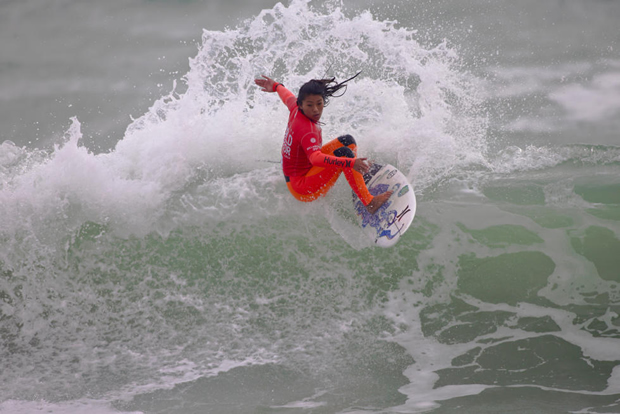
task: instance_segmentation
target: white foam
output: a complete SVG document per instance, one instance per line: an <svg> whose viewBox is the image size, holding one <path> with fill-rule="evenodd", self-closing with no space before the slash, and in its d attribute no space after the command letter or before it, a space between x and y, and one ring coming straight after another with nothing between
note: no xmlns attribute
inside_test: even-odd
<svg viewBox="0 0 620 414"><path fill-rule="evenodd" d="M411 305L417 303L424 303L425 299L422 295L410 292L392 295L386 314L396 325L407 326L407 330L390 338L404 347L416 362L407 368L403 374L409 379L409 383L398 390L407 397L406 403L400 406L390 408L391 411L401 413L422 412L439 407L439 401L463 396L478 394L491 386L478 384L454 385L437 388L433 387L439 376L434 372L444 368L450 368L452 359L466 352L471 348L471 344L443 344L431 337L425 337L423 333L419 313L422 307Z"/></svg>
<svg viewBox="0 0 620 414"><path fill-rule="evenodd" d="M350 83L347 94L334 100L324 113L324 140L349 132L357 138L361 154L396 164L420 190L440 180L457 166L484 162L486 120L478 111L479 101L471 77L457 70L458 54L444 42L426 50L416 42L416 30L395 27L395 22L376 20L369 11L350 18L331 3L322 8L311 8L307 1L297 0L287 7L280 4L232 30L203 32L203 44L182 81L187 85L184 93L171 92L154 103L147 113L130 124L123 138L109 154L93 154L81 145L83 133L79 121L75 118L64 139L44 160L21 166L24 151L6 142L0 152L0 165L11 172L0 192L0 230L9 235L27 226L40 239L58 239L58 228L73 231L87 221L104 224L122 237L158 232L164 236L183 223L231 216L242 217L248 212L267 214L291 211L291 201L277 166L267 165L257 160L277 159L288 113L275 94L260 93L252 81L260 72L274 76L294 92L305 81L329 70L340 79L364 68L362 75ZM321 32L321 36L309 38L307 32ZM344 52L347 64L337 64Z"/></svg>

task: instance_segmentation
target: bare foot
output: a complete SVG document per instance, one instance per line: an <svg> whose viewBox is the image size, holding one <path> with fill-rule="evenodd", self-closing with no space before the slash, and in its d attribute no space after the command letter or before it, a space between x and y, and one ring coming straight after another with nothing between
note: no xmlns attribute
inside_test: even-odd
<svg viewBox="0 0 620 414"><path fill-rule="evenodd" d="M366 206L367 211L371 214L375 214L378 209L387 201L392 194L394 192L390 191L387 191L374 197L370 203Z"/></svg>

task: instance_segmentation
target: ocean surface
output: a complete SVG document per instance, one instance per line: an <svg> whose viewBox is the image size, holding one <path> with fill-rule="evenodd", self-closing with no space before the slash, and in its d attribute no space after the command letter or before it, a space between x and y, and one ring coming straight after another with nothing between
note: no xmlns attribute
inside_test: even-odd
<svg viewBox="0 0 620 414"><path fill-rule="evenodd" d="M69 0L3 0L0 9L0 413L286 414L442 413L620 413L620 2L612 0L384 0L273 1L111 0L96 2ZM303 205L288 194L278 162L288 112L276 95L259 92L252 79L267 74L295 91L308 79L332 75L341 80L363 71L323 112L324 137L354 134L363 156L396 166L408 176L417 194L417 214L411 228L392 249L374 248L355 223L350 190L342 178L326 198Z"/></svg>

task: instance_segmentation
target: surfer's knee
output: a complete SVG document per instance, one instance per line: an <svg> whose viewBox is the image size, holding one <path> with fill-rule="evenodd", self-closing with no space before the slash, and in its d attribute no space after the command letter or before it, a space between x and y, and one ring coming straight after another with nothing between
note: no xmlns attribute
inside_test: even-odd
<svg viewBox="0 0 620 414"><path fill-rule="evenodd" d="M338 137L338 140L343 146L335 150L333 154L338 157L355 158L356 156L356 142L352 135L347 134L342 136Z"/></svg>
<svg viewBox="0 0 620 414"><path fill-rule="evenodd" d="M338 138L339 142L345 147L351 146L352 145L356 145L356 142L353 136L352 136L348 134L347 135L343 135L339 137Z"/></svg>
<svg viewBox="0 0 620 414"><path fill-rule="evenodd" d="M337 149L333 151L334 156L338 157L355 158L356 158L356 156L354 152L351 148L345 146Z"/></svg>

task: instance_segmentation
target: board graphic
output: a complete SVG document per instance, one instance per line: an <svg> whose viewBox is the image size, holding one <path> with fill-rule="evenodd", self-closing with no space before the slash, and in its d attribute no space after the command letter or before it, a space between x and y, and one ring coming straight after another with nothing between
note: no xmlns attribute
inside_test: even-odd
<svg viewBox="0 0 620 414"><path fill-rule="evenodd" d="M390 190L394 193L379 209L374 215L369 214L362 202L354 195L354 208L360 224L365 234L378 246L386 248L394 245L409 227L415 215L416 209L416 200L414 191L407 179L397 168L389 164L385 165L373 164L369 172L364 175L367 187L373 196Z"/></svg>

